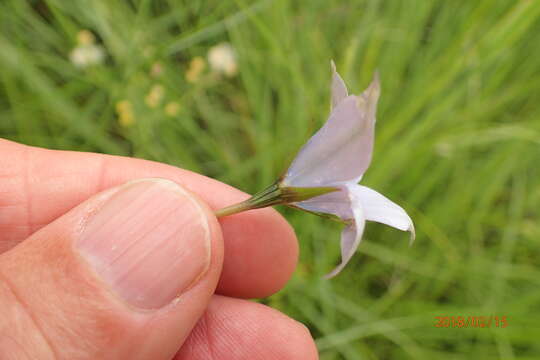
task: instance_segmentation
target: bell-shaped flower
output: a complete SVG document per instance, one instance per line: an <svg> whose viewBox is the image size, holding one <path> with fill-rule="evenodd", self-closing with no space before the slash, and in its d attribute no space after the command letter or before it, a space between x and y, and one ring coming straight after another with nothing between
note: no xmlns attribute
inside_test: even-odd
<svg viewBox="0 0 540 360"><path fill-rule="evenodd" d="M377 74L366 90L360 95L348 95L347 87L332 63L332 109L328 120L323 126L301 149L282 179L270 187L245 202L229 208L219 215L226 215L252 208L284 204L318 214L327 214L338 217L347 224L341 234L341 263L326 277L332 277L339 273L349 261L360 243L366 220L382 223L404 231L411 231L411 240L415 239L413 221L402 208L374 190L358 184L370 164L372 155L377 104L380 93L379 79Z"/></svg>
<svg viewBox="0 0 540 360"><path fill-rule="evenodd" d="M359 96L349 95L345 84L332 63L332 111L329 118L322 128L314 135L300 151L282 180L282 187L333 187L339 190L302 201L290 204L302 209L318 213L325 213L335 215L348 222L341 235L341 264L326 276L331 277L339 273L351 258L360 243L366 220L382 223L404 231L410 231L414 240L414 227L411 219L402 208L374 190L357 184L368 167L371 161L374 139L374 130L376 119L376 108L380 92L380 86L377 74L366 90Z"/></svg>

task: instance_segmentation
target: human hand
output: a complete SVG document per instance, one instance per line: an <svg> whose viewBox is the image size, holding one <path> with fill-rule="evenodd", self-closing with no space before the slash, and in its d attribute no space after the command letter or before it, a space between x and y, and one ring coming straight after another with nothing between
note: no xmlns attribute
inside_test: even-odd
<svg viewBox="0 0 540 360"><path fill-rule="evenodd" d="M142 160L87 153L53 151L29 147L0 139L0 353L2 359L233 359L301 359L306 360L317 359L314 343L304 326L270 308L242 299L267 296L279 290L289 278L296 264L298 250L294 232L284 219L271 209L256 210L217 220L211 210L243 200L247 195L215 180L167 165Z"/></svg>

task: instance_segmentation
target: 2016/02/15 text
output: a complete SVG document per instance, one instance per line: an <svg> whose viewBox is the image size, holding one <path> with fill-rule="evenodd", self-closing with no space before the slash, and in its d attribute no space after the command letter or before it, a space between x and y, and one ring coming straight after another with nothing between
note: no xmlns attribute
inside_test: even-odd
<svg viewBox="0 0 540 360"><path fill-rule="evenodd" d="M436 321L434 325L439 328L443 327L448 328L448 327L457 328L489 328L492 326L500 328L506 328L508 324L507 316L466 316L468 317L460 316L435 316Z"/></svg>

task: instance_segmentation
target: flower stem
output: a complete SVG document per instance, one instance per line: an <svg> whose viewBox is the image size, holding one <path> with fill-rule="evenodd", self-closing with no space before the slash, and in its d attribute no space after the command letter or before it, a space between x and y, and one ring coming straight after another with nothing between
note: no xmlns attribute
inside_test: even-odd
<svg viewBox="0 0 540 360"><path fill-rule="evenodd" d="M245 211L250 209L248 201L244 201L221 209L214 212L215 216L219 218L220 217L232 215L241 212Z"/></svg>
<svg viewBox="0 0 540 360"><path fill-rule="evenodd" d="M216 217L220 217L227 216L253 209L276 205L284 202L281 198L282 191L278 183L274 183L262 191L254 195L250 198L246 200L241 202L224 208L216 211L215 212Z"/></svg>

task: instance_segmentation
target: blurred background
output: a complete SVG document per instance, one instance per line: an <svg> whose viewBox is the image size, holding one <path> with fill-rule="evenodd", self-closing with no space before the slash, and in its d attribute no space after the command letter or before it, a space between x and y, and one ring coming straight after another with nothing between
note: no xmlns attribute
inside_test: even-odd
<svg viewBox="0 0 540 360"><path fill-rule="evenodd" d="M295 228L301 245L301 261L296 273L284 291L261 301L307 324L316 340L322 359L540 359L540 89L540 1L479 0L475 1L383 0L333 1L249 0L141 0L121 1L1 0L0 9L0 136L34 146L132 156L168 163L210 176L251 193L263 189L284 171L298 149L326 119L329 109L330 59L334 59L340 72L354 94L363 90L377 68L381 73L382 86L373 163L362 181L404 207L415 221L418 240L409 248L408 234L370 222L357 255L338 277L329 281L321 279L339 260L339 225L308 214L279 208ZM435 316L491 316L507 316L506 328L437 328Z"/></svg>

